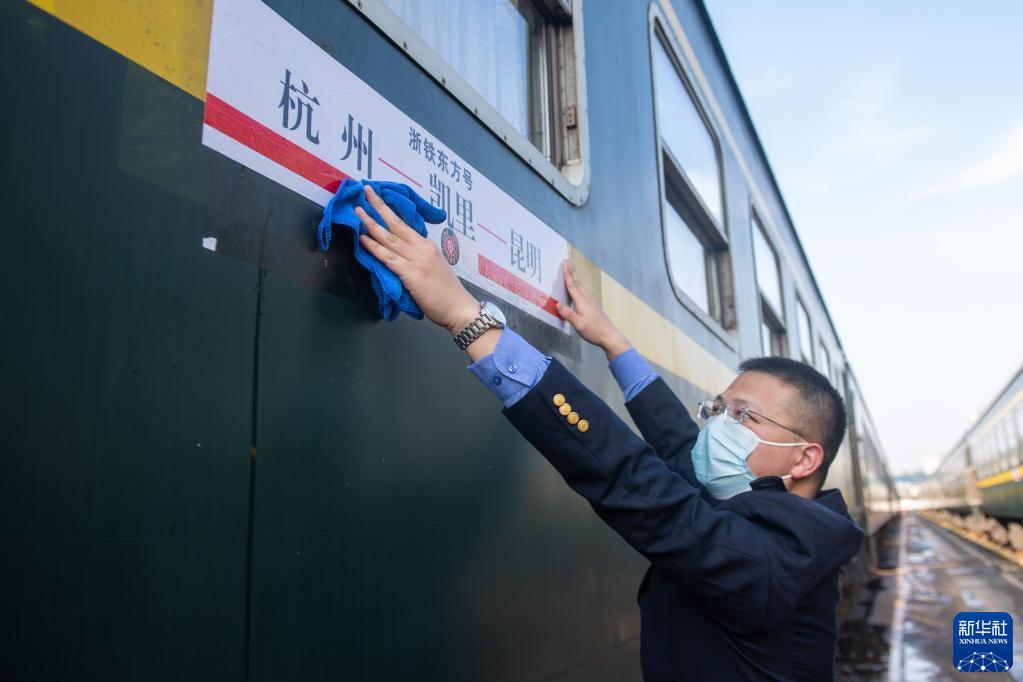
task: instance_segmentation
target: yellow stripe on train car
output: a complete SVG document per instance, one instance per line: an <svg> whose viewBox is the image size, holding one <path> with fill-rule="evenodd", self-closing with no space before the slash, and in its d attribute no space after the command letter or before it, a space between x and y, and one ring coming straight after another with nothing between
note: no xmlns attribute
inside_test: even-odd
<svg viewBox="0 0 1023 682"><path fill-rule="evenodd" d="M977 483L978 488L985 488L1009 482L1018 482L1023 480L1023 467L1014 467L1014 468L1004 471L984 479Z"/></svg>
<svg viewBox="0 0 1023 682"><path fill-rule="evenodd" d="M201 100L205 100L205 87L212 15L212 0L26 0L118 53Z"/></svg>

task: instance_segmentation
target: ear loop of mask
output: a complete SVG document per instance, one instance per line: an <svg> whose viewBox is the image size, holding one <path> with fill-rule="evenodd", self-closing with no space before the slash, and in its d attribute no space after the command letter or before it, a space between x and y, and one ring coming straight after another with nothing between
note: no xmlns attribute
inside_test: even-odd
<svg viewBox="0 0 1023 682"><path fill-rule="evenodd" d="M765 444L782 447L787 447L804 446L809 444L807 442L787 443L781 443L763 440L758 437L758 442ZM792 478L792 474L787 474L780 477L782 481L786 479ZM737 424L741 426L737 421Z"/></svg>

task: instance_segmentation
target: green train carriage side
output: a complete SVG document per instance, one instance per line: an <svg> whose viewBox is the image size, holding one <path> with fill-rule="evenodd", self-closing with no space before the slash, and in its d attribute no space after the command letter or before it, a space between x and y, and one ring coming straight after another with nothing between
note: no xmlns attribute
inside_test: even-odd
<svg viewBox="0 0 1023 682"><path fill-rule="evenodd" d="M5 322L1 356L8 391L4 529L10 541L3 604L14 623L6 663L21 679L269 679L618 680L638 678L639 616L634 597L646 563L598 520L512 429L443 333L403 316L392 324L377 320L372 291L343 234L325 256L314 248L319 204L202 143L212 1L132 5L106 0L83 4L38 1L3 4L0 46L8 85L24 106L4 108L12 138L4 163L8 210ZM742 358L776 352L812 362L848 395L855 425L828 477L872 533L896 512L894 494L874 427L784 201L705 9L697 0L486 2L452 20L380 0L267 0L266 6L564 239L587 282L688 406L718 390ZM628 419L602 354L511 304L509 321L529 340L553 354ZM471 41L514 36L500 54ZM431 45L431 26L450 27L448 45ZM400 180L384 163L374 165L374 179Z"/></svg>

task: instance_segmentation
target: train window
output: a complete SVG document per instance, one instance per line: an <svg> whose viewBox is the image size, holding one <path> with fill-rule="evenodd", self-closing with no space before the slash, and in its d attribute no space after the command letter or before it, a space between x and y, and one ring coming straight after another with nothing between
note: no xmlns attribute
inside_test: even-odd
<svg viewBox="0 0 1023 682"><path fill-rule="evenodd" d="M1012 462L1013 466L1017 466L1023 463L1023 440L1019 422L1020 414L1019 408L1017 408L1015 415L1011 413L1006 416L1007 431L1010 445L1009 445L1012 456Z"/></svg>
<svg viewBox="0 0 1023 682"><path fill-rule="evenodd" d="M818 370L826 377L831 378L831 363L828 351L822 340L821 339L819 346L819 361Z"/></svg>
<svg viewBox="0 0 1023 682"><path fill-rule="evenodd" d="M662 221L665 255L669 277L678 300L716 335L731 346L735 337L727 333L736 326L730 259L724 217L718 143L693 91L689 88L680 62L675 59L658 24L654 22L651 34L651 55L654 90L654 107L662 190Z"/></svg>
<svg viewBox="0 0 1023 682"><path fill-rule="evenodd" d="M813 340L811 324L806 310L801 300L797 298L796 305L798 332L799 337L798 342L802 361L808 364L813 364Z"/></svg>
<svg viewBox="0 0 1023 682"><path fill-rule="evenodd" d="M588 193L588 141L582 32L573 29L581 0L348 0L503 141L573 203L582 205Z"/></svg>
<svg viewBox="0 0 1023 682"><path fill-rule="evenodd" d="M700 309L709 314L711 310L708 282L708 260L706 251L702 243L671 202L666 200L664 209L665 217L664 229L667 254L674 282Z"/></svg>
<svg viewBox="0 0 1023 682"><path fill-rule="evenodd" d="M1002 419L1007 466L1015 466L1019 464L1020 455L1018 447L1018 441L1013 414L1010 412Z"/></svg>
<svg viewBox="0 0 1023 682"><path fill-rule="evenodd" d="M772 307L776 317L782 319L783 313L781 287L777 255L766 236L762 224L754 212L751 218L751 225L753 240L756 278L760 292L767 304Z"/></svg>
<svg viewBox="0 0 1023 682"><path fill-rule="evenodd" d="M1016 453L1016 441L1012 419L1012 415L1008 414L1007 416L1001 419L999 427L1001 434L1002 458L1004 462L1004 468L1015 465Z"/></svg>
<svg viewBox="0 0 1023 682"><path fill-rule="evenodd" d="M681 170L687 183L719 229L724 229L722 181L717 142L704 115L662 40L653 40L654 84L658 131L672 161Z"/></svg>
<svg viewBox="0 0 1023 682"><path fill-rule="evenodd" d="M833 374L831 378L834 387L841 392L842 390L843 382L842 378L843 374L842 364L840 359L836 359L832 366Z"/></svg>
<svg viewBox="0 0 1023 682"><path fill-rule="evenodd" d="M1001 463L1007 453L1007 445L1005 437L1005 425L1003 421L999 421L992 427L991 431L995 452L995 458Z"/></svg>
<svg viewBox="0 0 1023 682"><path fill-rule="evenodd" d="M1021 458L1023 458L1023 402L1015 408L1015 420L1017 439L1017 448L1020 453Z"/></svg>
<svg viewBox="0 0 1023 682"><path fill-rule="evenodd" d="M786 355L785 332L778 261L776 253L768 240L758 217L752 212L751 217L751 227L754 256L755 273L760 297L762 349L765 355Z"/></svg>
<svg viewBox="0 0 1023 682"><path fill-rule="evenodd" d="M763 353L766 355L782 356L786 354L784 333L781 329L779 324L773 319L771 311L764 305L762 309L761 338Z"/></svg>
<svg viewBox="0 0 1023 682"><path fill-rule="evenodd" d="M685 198L685 193L680 187L681 177L666 157L663 161L665 191L662 210L665 252L670 280L679 299L704 320L711 320L721 327L734 326L733 313L726 314L726 305L725 284L729 281L728 272L727 245L716 230L707 228L706 223L701 222Z"/></svg>
<svg viewBox="0 0 1023 682"><path fill-rule="evenodd" d="M548 78L549 46L545 37L546 22L530 0L518 0L423 2L419 0L383 0L399 16L524 136L549 157L550 149L548 118Z"/></svg>

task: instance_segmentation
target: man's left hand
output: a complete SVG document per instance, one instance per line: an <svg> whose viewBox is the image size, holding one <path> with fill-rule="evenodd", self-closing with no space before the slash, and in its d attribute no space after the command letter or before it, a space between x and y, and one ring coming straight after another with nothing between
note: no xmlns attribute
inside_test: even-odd
<svg viewBox="0 0 1023 682"><path fill-rule="evenodd" d="M398 276L405 288L430 320L454 335L479 314L480 304L463 286L432 240L422 236L404 222L368 185L364 185L364 191L369 202L383 219L387 228L380 225L359 206L354 210L369 232L359 237L362 246Z"/></svg>

